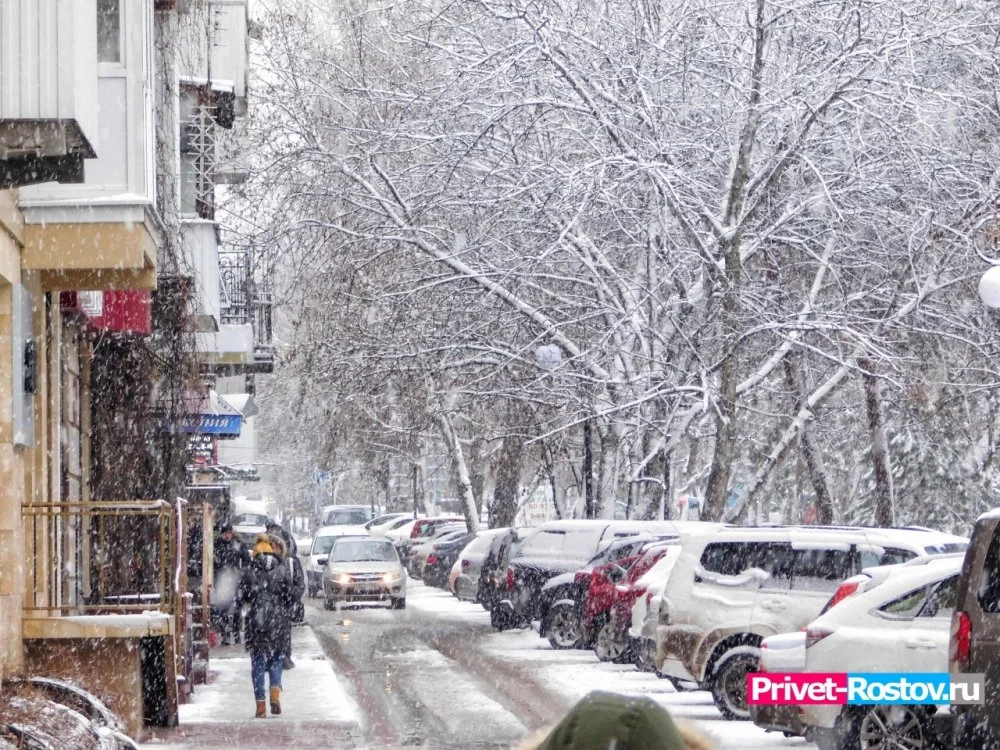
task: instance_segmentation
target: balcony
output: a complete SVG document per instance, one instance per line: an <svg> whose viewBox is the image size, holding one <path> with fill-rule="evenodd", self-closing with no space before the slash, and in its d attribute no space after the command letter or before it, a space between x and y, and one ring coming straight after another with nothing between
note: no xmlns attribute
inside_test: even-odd
<svg viewBox="0 0 1000 750"><path fill-rule="evenodd" d="M248 83L249 59L249 30L247 0L207 0L207 2L191 6L183 18L179 34L181 55L180 75L184 83L201 85L208 91L215 91L214 99L223 113L219 120L223 127L231 127L233 118L245 114Z"/></svg>
<svg viewBox="0 0 1000 750"><path fill-rule="evenodd" d="M191 312L192 330L198 333L214 332L219 330L221 300L220 295L219 246L218 226L214 221L192 218L186 218L180 223L180 246L182 265L193 281L193 308Z"/></svg>
<svg viewBox="0 0 1000 750"><path fill-rule="evenodd" d="M269 373L273 371L274 356L272 344L272 294L266 282L258 280L252 266L250 254L245 252L225 252L220 254L220 267L221 299L220 320L224 325L249 326L252 334L250 358L242 369L243 373Z"/></svg>
<svg viewBox="0 0 1000 750"><path fill-rule="evenodd" d="M88 15L86 3L63 3L58 0L0 0L0 166L0 189L48 181L78 183L84 180L84 160L96 156L92 144L97 132L97 104L94 94L97 77L96 44L90 36L76 32L93 24L93 6Z"/></svg>
<svg viewBox="0 0 1000 750"><path fill-rule="evenodd" d="M161 501L130 501L126 502L69 502L23 506L27 565L24 613L27 620L152 612L173 615L176 603L174 581L178 560L173 506Z"/></svg>
<svg viewBox="0 0 1000 750"><path fill-rule="evenodd" d="M49 0L0 0L0 11L12 10L21 20L21 27L3 24L0 32L20 40L0 38L0 75L20 82L22 100L51 99L67 110L79 107L81 115L60 116L61 128L40 128L34 146L25 141L22 148L34 149L35 155L58 152L64 139L67 150L78 154L82 169L75 184L59 184L50 181L22 188L19 202L26 226L22 268L39 271L44 289L153 289L156 282L157 247L161 244L160 221L154 209L154 148L153 74L148 62L153 48L152 4L107 0L95 3L68 3ZM49 48L36 50L29 31L36 27L49 32ZM85 154L76 131L94 146ZM0 97L9 103L19 92L11 88ZM17 59L18 51L26 61L9 68ZM36 18L35 26L25 20Z"/></svg>

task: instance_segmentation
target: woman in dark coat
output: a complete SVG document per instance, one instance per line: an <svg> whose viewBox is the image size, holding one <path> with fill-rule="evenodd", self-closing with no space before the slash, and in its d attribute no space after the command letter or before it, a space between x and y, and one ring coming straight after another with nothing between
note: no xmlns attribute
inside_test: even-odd
<svg viewBox="0 0 1000 750"><path fill-rule="evenodd" d="M269 677L271 714L281 714L280 699L284 644L290 636L291 624L287 603L292 587L291 573L269 541L267 535L259 535L253 550L253 559L241 579L237 597L238 602L249 606L245 623L245 647L251 654L251 673L256 703L256 718L263 718L266 714L265 674Z"/></svg>

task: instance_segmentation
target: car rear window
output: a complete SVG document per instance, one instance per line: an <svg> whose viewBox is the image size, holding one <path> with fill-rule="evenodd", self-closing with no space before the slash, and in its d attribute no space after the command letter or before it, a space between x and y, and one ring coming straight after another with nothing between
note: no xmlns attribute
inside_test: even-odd
<svg viewBox="0 0 1000 750"><path fill-rule="evenodd" d="M960 543L948 543L932 545L925 547L926 554L931 555L936 555L953 554L965 552L968 547L968 543L962 542Z"/></svg>
<svg viewBox="0 0 1000 750"><path fill-rule="evenodd" d="M592 557L601 537L601 529L573 530L547 530L543 529L529 538L521 545L520 556L533 557L562 557L575 560L588 560Z"/></svg>
<svg viewBox="0 0 1000 750"><path fill-rule="evenodd" d="M328 511L325 515L323 521L323 525L363 525L368 522L369 516L365 511L356 509L337 509Z"/></svg>
<svg viewBox="0 0 1000 750"><path fill-rule="evenodd" d="M849 549L797 549L793 551L793 559L791 569L791 589L796 590L827 592L835 592L842 581L851 575L852 557Z"/></svg>

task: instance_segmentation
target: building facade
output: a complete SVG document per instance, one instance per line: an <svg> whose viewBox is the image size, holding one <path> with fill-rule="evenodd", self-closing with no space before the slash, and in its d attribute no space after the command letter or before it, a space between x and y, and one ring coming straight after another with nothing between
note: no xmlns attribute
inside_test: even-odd
<svg viewBox="0 0 1000 750"><path fill-rule="evenodd" d="M127 719L134 733L145 722L172 723L190 665L189 624L185 620L184 590L174 590L184 551L190 475L188 444L218 374L242 376L249 391L254 373L269 370L269 308L265 280L251 274L233 286L214 211L216 182L225 177L217 159L218 142L247 108L249 23L245 0L0 0L0 480L6 489L0 496L0 679L21 674L65 675L93 687Z"/></svg>

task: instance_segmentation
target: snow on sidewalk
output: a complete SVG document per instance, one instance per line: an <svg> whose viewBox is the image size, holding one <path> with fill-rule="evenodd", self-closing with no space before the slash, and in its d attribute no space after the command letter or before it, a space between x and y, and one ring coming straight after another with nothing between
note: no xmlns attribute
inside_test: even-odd
<svg viewBox="0 0 1000 750"><path fill-rule="evenodd" d="M179 707L179 727L167 730L158 730L140 746L162 750L217 747L239 747L258 740L281 743L287 748L320 747L312 742L319 737L331 739L337 734L346 739L362 736L362 712L342 686L310 627L293 628L293 657L296 667L283 673L282 715L261 720L253 718L255 705L250 676L250 657L242 645L212 649L210 656L210 683L195 686L190 702ZM335 743L322 747L337 747ZM354 747L353 742L342 746Z"/></svg>

